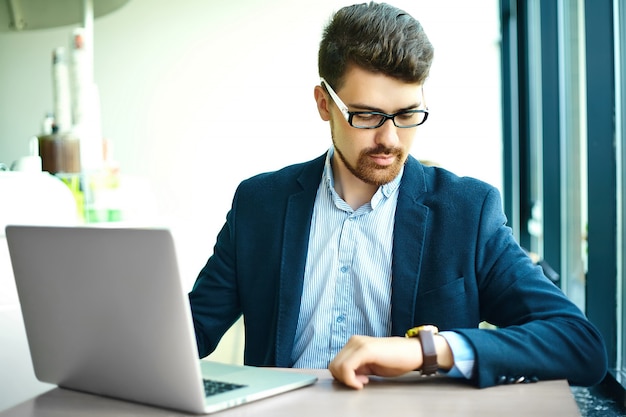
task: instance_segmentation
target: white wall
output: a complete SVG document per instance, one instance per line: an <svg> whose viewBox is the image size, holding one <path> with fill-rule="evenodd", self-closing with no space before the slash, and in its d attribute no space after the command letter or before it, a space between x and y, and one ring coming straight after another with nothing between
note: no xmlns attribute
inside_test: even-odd
<svg viewBox="0 0 626 417"><path fill-rule="evenodd" d="M216 235L223 222L236 186L241 180L256 173L311 159L323 153L330 144L328 126L318 118L313 98L313 86L318 83L316 58L321 29L333 11L353 1L323 0L133 0L121 9L95 21L95 78L100 90L104 136L112 141L123 173L147 185L155 200L140 198L146 212L157 212L160 221L176 230L183 277L190 287L210 252ZM425 89L431 114L427 123L420 130L412 151L417 158L433 160L458 173L483 179L501 189L501 135L498 0L438 0L392 0L421 21L435 47L435 60ZM51 52L56 46L68 46L72 26L54 29L19 33L0 33L0 162L9 163L28 152L28 139L39 132L42 116L52 109Z"/></svg>

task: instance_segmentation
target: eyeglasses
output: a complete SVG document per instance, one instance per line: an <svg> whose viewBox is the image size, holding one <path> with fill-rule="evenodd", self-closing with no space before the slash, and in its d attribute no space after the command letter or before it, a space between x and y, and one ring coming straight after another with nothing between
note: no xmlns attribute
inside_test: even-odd
<svg viewBox="0 0 626 417"><path fill-rule="evenodd" d="M392 114L388 114L375 111L349 111L348 108L328 83L321 77L321 83L326 89L346 120L352 127L362 129L374 129L380 127L390 118L396 127L401 128L410 128L418 126L424 123L427 119L429 113L427 109L419 109L405 110Z"/></svg>

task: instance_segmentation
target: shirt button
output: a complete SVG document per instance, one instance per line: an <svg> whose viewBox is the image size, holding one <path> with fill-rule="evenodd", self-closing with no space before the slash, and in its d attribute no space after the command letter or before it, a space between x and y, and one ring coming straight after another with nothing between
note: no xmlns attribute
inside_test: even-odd
<svg viewBox="0 0 626 417"><path fill-rule="evenodd" d="M340 270L342 273L346 273L347 272L349 268L346 266L342 266L340 269Z"/></svg>
<svg viewBox="0 0 626 417"><path fill-rule="evenodd" d="M338 316L336 320L338 322L336 323L341 323L345 320L345 316L341 315L342 316Z"/></svg>

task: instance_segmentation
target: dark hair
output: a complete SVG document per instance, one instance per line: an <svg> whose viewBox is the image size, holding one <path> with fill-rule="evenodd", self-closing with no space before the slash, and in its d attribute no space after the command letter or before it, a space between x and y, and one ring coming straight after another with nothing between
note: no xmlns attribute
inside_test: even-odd
<svg viewBox="0 0 626 417"><path fill-rule="evenodd" d="M344 7L336 12L324 30L318 54L318 67L319 75L324 78L337 90L343 83L343 77L349 65L355 64L369 71L380 73L408 82L423 83L427 78L433 57L433 48L420 23L406 12L388 4L372 2Z"/></svg>

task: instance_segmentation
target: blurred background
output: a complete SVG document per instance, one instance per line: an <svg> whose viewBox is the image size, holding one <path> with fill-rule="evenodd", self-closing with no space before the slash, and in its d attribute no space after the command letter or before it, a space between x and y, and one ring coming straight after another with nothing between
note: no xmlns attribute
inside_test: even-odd
<svg viewBox="0 0 626 417"><path fill-rule="evenodd" d="M288 164L305 161L322 154L330 145L329 127L318 116L313 97L313 88L318 82L316 56L322 28L333 12L351 1L323 0L290 1L286 0L186 0L182 2L133 0L114 11L94 20L94 80L100 92L102 137L108 139L124 185L130 187L125 204L127 219L154 219L190 233L194 238L191 250L200 251L202 262L208 254L229 207L235 187L242 179L260 172L274 170ZM502 152L498 2L494 0L467 1L457 0L438 1L400 0L393 2L420 20L435 47L435 59L425 91L431 113L428 121L419 131L412 152L417 158L434 161L460 174L478 177L502 189ZM0 33L0 149L0 161L8 165L29 152L29 138L40 133L43 117L53 110L52 53L56 47L68 47L75 24L57 28ZM199 260L190 270L197 270Z"/></svg>

